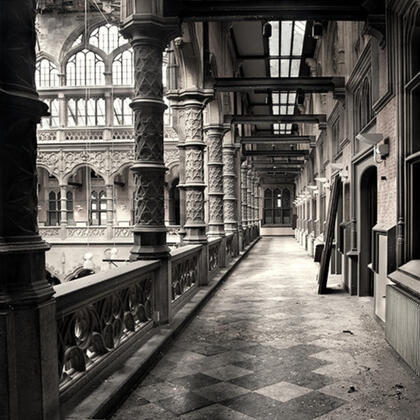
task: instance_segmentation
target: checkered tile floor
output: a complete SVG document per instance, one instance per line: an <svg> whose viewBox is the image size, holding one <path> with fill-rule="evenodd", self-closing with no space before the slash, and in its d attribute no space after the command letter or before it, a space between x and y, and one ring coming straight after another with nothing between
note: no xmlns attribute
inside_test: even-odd
<svg viewBox="0 0 420 420"><path fill-rule="evenodd" d="M373 304L370 298L357 298L338 292L323 296L316 295L317 286L315 282L317 267L292 238L264 238L259 242L222 287L176 341L170 350L115 414L114 419L172 419L178 417L185 419L358 419L420 419L420 380L407 367L397 360L384 339L382 329L371 316Z"/></svg>

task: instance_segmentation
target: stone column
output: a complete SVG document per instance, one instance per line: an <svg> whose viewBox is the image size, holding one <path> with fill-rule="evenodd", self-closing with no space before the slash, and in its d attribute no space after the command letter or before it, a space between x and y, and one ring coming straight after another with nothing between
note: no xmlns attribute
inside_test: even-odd
<svg viewBox="0 0 420 420"><path fill-rule="evenodd" d="M162 55L168 41L177 32L178 27L158 16L151 16L150 10L159 9L157 4L152 6L145 3L137 2L133 14L122 23L121 33L130 40L134 53L135 78L134 97L131 106L134 110L135 130L135 162L131 169L134 173L135 179L135 209L134 246L131 251L131 260L164 258L169 256L169 249L166 242L166 228L164 222L164 178L166 169L163 158L163 114L166 106L163 100L162 65ZM122 7L123 13L127 13L127 7Z"/></svg>
<svg viewBox="0 0 420 420"><path fill-rule="evenodd" d="M237 207L236 184L237 175L236 174L235 160L236 148L234 145L223 145L223 160L224 164L223 171L224 204L224 218L225 230L230 233L237 232Z"/></svg>
<svg viewBox="0 0 420 420"><path fill-rule="evenodd" d="M208 154L208 194L209 208L208 237L225 237L224 224L224 201L223 156L222 150L224 130L223 126L217 125L210 125L205 128L206 139Z"/></svg>
<svg viewBox="0 0 420 420"><path fill-rule="evenodd" d="M252 204L252 169L249 165L248 167L247 176L247 213L248 229L250 233L250 238L251 242L254 238L252 236L252 227L253 223Z"/></svg>
<svg viewBox="0 0 420 420"><path fill-rule="evenodd" d="M114 185L106 185L106 191L107 213L107 238L112 240L113 236L114 214Z"/></svg>
<svg viewBox="0 0 420 420"><path fill-rule="evenodd" d="M203 244L200 260L200 273L202 273L199 280L199 284L204 285L208 283L208 251L206 229L206 224L204 218L204 190L206 186L204 182L204 152L205 144L203 140L203 109L207 101L211 95L200 90L186 90L181 93L179 97L181 104L180 115L181 129L184 137L184 141L180 146L184 149L185 159L185 181L182 187L185 192L185 234L184 243L189 244Z"/></svg>
<svg viewBox="0 0 420 420"><path fill-rule="evenodd" d="M247 225L248 225L247 202L247 172L248 170L246 161L241 164L241 210L242 228L244 241L244 245L247 245L249 241Z"/></svg>
<svg viewBox="0 0 420 420"><path fill-rule="evenodd" d="M36 162L37 148L36 125L47 112L47 106L39 100L35 86L35 1L0 1L0 25L2 29L0 39L0 105L1 113L0 124L1 142L0 165L0 396L0 418L5 419L59 419L58 386L58 370L56 312L53 287L46 281L45 268L45 251L49 248L39 235L37 223L37 179Z"/></svg>
<svg viewBox="0 0 420 420"><path fill-rule="evenodd" d="M68 185L62 184L64 185L60 185L60 198L61 196L60 203L61 208L60 213L60 235L61 239L65 239L66 237L66 229L68 224L67 215L67 197Z"/></svg>

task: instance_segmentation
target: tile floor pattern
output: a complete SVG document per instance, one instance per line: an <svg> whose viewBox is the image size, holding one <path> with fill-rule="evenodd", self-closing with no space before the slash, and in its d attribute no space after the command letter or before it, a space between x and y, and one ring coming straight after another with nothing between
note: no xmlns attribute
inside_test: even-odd
<svg viewBox="0 0 420 420"><path fill-rule="evenodd" d="M372 299L358 298L339 292L318 297L316 279L317 267L292 238L263 238L254 248L176 341L170 350L115 414L114 419L172 419L178 417L184 419L358 419L420 419L420 381L393 353L385 341L382 329L372 317Z"/></svg>

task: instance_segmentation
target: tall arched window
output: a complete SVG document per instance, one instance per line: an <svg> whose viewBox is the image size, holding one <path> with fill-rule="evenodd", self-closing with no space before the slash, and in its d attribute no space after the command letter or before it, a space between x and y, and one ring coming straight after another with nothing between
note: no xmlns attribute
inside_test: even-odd
<svg viewBox="0 0 420 420"><path fill-rule="evenodd" d="M133 74L133 53L132 49L129 49L116 56L113 62L112 69L112 78L113 84L118 85L133 85L134 81Z"/></svg>
<svg viewBox="0 0 420 420"><path fill-rule="evenodd" d="M133 112L130 106L131 100L130 98L114 98L114 125L133 125Z"/></svg>
<svg viewBox="0 0 420 420"><path fill-rule="evenodd" d="M52 190L49 194L48 205L48 224L49 226L53 226L60 225L61 217L61 196L60 192L57 193L53 191Z"/></svg>
<svg viewBox="0 0 420 420"><path fill-rule="evenodd" d="M108 54L118 47L127 43L128 41L122 37L122 36L119 32L118 27L108 24L107 24L95 29L92 32L89 39L89 43L94 46L102 50Z"/></svg>
<svg viewBox="0 0 420 420"><path fill-rule="evenodd" d="M50 116L45 117L41 118L41 127L44 128L51 128L58 127L59 125L59 106L58 99L47 99L43 101L48 104L49 108Z"/></svg>
<svg viewBox="0 0 420 420"><path fill-rule="evenodd" d="M66 84L70 86L83 86L102 85L105 83L104 72L105 69L103 60L100 56L91 51L85 49L78 52L69 59L66 66Z"/></svg>
<svg viewBox="0 0 420 420"><path fill-rule="evenodd" d="M43 58L36 63L35 81L37 88L50 87L54 87L59 86L59 82L58 71L56 67L50 60Z"/></svg>
<svg viewBox="0 0 420 420"><path fill-rule="evenodd" d="M101 126L105 125L105 101L101 98L96 99L92 98L87 100L82 98L80 99L69 99L67 102L67 108L68 126Z"/></svg>
<svg viewBox="0 0 420 420"><path fill-rule="evenodd" d="M90 203L90 225L102 225L106 223L107 219L107 208L106 193L103 191L98 192L92 191Z"/></svg>

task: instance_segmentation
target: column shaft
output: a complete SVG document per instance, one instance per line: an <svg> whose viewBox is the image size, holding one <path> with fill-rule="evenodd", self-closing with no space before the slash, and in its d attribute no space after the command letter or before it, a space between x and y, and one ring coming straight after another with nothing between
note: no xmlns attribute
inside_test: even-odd
<svg viewBox="0 0 420 420"><path fill-rule="evenodd" d="M0 165L0 395L0 418L5 419L59 419L58 390L58 364L55 302L53 298L54 290L46 280L45 269L45 251L49 248L39 235L37 223L37 176L36 165L37 145L36 128L41 116L46 115L48 106L39 101L35 86L35 1L16 2L3 0L0 4L0 25L2 29L0 39L0 124L1 142Z"/></svg>
<svg viewBox="0 0 420 420"><path fill-rule="evenodd" d="M236 150L234 145L225 145L223 148L223 160L224 164L223 171L224 204L224 223L226 232L237 232L237 208L236 185L235 156Z"/></svg>
<svg viewBox="0 0 420 420"><path fill-rule="evenodd" d="M131 253L131 260L160 258L169 256L169 249L166 243L166 228L164 222L164 178L166 169L164 165L163 154L163 114L166 107L163 100L162 65L162 56L168 35L163 24L146 19L129 22L121 30L122 34L129 38L134 52L135 76L134 98L131 105L134 111L135 129L135 162L131 169L134 173L135 181L135 212L134 243Z"/></svg>
<svg viewBox="0 0 420 420"><path fill-rule="evenodd" d="M223 158L222 147L224 130L222 126L209 126L205 128L206 137L206 141L208 148L208 194L209 208L208 237L222 237L225 235L224 226L224 190L223 167Z"/></svg>

